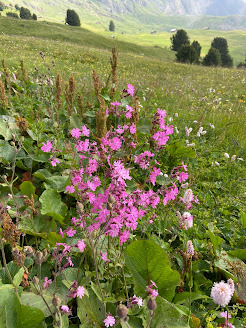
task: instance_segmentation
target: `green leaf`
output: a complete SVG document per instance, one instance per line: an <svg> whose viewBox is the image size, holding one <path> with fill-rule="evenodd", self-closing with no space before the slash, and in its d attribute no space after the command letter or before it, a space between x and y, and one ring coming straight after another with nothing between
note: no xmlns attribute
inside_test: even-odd
<svg viewBox="0 0 246 328"><path fill-rule="evenodd" d="M48 179L53 175L46 169L40 169L33 173L33 177L34 176L41 180L45 180L45 182L47 178Z"/></svg>
<svg viewBox="0 0 246 328"><path fill-rule="evenodd" d="M9 123L4 120L0 119L0 135L3 136L6 141L10 140L12 139L12 135L13 131L12 132L10 128L9 127Z"/></svg>
<svg viewBox="0 0 246 328"><path fill-rule="evenodd" d="M209 231L209 236L211 241L213 245L213 247L215 254L219 251L219 246L221 246L221 245L224 240L218 236L216 236L213 232L213 225L209 223L208 226L209 230L208 233Z"/></svg>
<svg viewBox="0 0 246 328"><path fill-rule="evenodd" d="M24 305L30 306L34 308L36 308L42 311L45 317L47 317L51 315L45 303L41 297L41 296L35 294L31 292L22 292L21 299L21 303ZM47 303L51 309L52 310L53 310L52 299L53 297L54 296L45 294L44 296Z"/></svg>
<svg viewBox="0 0 246 328"><path fill-rule="evenodd" d="M0 327L3 328L18 328L18 314L20 313L20 309L21 305L12 285L6 284L8 285L4 285L0 286Z"/></svg>
<svg viewBox="0 0 246 328"><path fill-rule="evenodd" d="M70 121L69 130L72 130L73 128L77 128L81 129L82 127L82 119L80 115L78 114L74 114L70 117Z"/></svg>
<svg viewBox="0 0 246 328"><path fill-rule="evenodd" d="M152 124L150 120L143 118L141 118L138 123L137 130L144 134L149 134L151 129L151 126Z"/></svg>
<svg viewBox="0 0 246 328"><path fill-rule="evenodd" d="M228 254L238 258L241 260L245 261L246 259L246 249L239 249L232 251L228 251Z"/></svg>
<svg viewBox="0 0 246 328"><path fill-rule="evenodd" d="M55 189L59 192L60 192L64 191L69 178L68 176L53 176L46 180L46 187L50 188Z"/></svg>
<svg viewBox="0 0 246 328"><path fill-rule="evenodd" d="M161 328L165 327L172 328L186 328L190 327L187 322L179 312L174 305L170 303L166 300L160 297L156 297L157 306L153 320L152 318L150 327L153 328Z"/></svg>
<svg viewBox="0 0 246 328"><path fill-rule="evenodd" d="M29 181L24 181L20 186L20 188L22 195L26 195L27 196L31 199L31 195L35 196L35 188L31 182Z"/></svg>
<svg viewBox="0 0 246 328"><path fill-rule="evenodd" d="M3 140L0 140L0 159L3 158L7 161L13 161L14 157L14 148L11 146L10 146L8 142Z"/></svg>
<svg viewBox="0 0 246 328"><path fill-rule="evenodd" d="M24 272L24 268L20 268L18 272L14 277L13 282L15 286L19 286L22 280L22 279Z"/></svg>
<svg viewBox="0 0 246 328"><path fill-rule="evenodd" d="M166 252L159 246L155 242L147 240L137 240L128 245L124 253L125 257L125 261L127 266L130 270L133 276L135 284L135 293L138 295L145 295L146 286L151 284L151 280L155 282L158 288L159 295L160 295L166 299L171 301L174 295L176 286L180 283L180 277L178 272L171 269L169 264L169 260Z"/></svg>
<svg viewBox="0 0 246 328"><path fill-rule="evenodd" d="M243 228L245 229L246 227L246 214L242 211L240 211L240 217L242 221Z"/></svg>
<svg viewBox="0 0 246 328"><path fill-rule="evenodd" d="M19 323L18 328L38 328L42 327L40 324L45 318L44 314L40 309L29 306L22 305L19 317Z"/></svg>
<svg viewBox="0 0 246 328"><path fill-rule="evenodd" d="M86 295L81 299L77 298L78 306L77 313L80 320L82 324L79 328L88 328L90 327L99 328L103 327L103 320L105 319L106 315L103 304L102 303L97 297L91 289L88 289L89 297Z"/></svg>
<svg viewBox="0 0 246 328"><path fill-rule="evenodd" d="M49 190L45 190L42 194L39 199L42 205L41 210L41 214L50 216L54 218L56 220L61 223L63 223L67 210L67 206L61 201L61 197L56 190L50 189Z"/></svg>
<svg viewBox="0 0 246 328"><path fill-rule="evenodd" d="M193 292L183 292L178 294L174 297L174 298L173 302L177 304L184 304L186 300L187 299L191 299L191 302L199 299L203 299L210 298L206 295Z"/></svg>

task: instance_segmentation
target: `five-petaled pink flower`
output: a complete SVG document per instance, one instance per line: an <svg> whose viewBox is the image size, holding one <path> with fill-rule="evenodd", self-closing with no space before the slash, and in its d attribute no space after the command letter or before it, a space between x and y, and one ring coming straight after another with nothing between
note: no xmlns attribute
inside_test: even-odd
<svg viewBox="0 0 246 328"><path fill-rule="evenodd" d="M80 137L82 133L80 129L79 128L75 128L71 130L71 133L72 137L77 138L79 138Z"/></svg>
<svg viewBox="0 0 246 328"><path fill-rule="evenodd" d="M134 86L132 84L128 84L127 89L128 95L129 93L132 97L134 94L135 89Z"/></svg>
<svg viewBox="0 0 246 328"><path fill-rule="evenodd" d="M115 319L112 315L108 314L106 319L104 321L105 326L108 327L113 327L115 324Z"/></svg>
<svg viewBox="0 0 246 328"><path fill-rule="evenodd" d="M77 297L79 297L81 300L84 295L85 293L85 288L83 286L79 286L77 289L77 295L76 293Z"/></svg>
<svg viewBox="0 0 246 328"><path fill-rule="evenodd" d="M60 162L57 158L56 158L50 158L51 165L54 167L58 166L56 165L61 163Z"/></svg>
<svg viewBox="0 0 246 328"><path fill-rule="evenodd" d="M81 240L79 240L77 244L77 246L81 252L84 252L85 248L86 250L86 245L83 239Z"/></svg>
<svg viewBox="0 0 246 328"><path fill-rule="evenodd" d="M53 147L52 142L48 141L47 141L46 145L44 142L42 143L43 145L41 148L42 151L48 153L52 150Z"/></svg>
<svg viewBox="0 0 246 328"><path fill-rule="evenodd" d="M74 186L67 186L66 189L67 192L71 194L75 192L75 190Z"/></svg>
<svg viewBox="0 0 246 328"><path fill-rule="evenodd" d="M44 289L48 289L50 285L51 283L52 285L52 280L50 279L47 278L49 277L45 277L45 282L43 282L43 285Z"/></svg>

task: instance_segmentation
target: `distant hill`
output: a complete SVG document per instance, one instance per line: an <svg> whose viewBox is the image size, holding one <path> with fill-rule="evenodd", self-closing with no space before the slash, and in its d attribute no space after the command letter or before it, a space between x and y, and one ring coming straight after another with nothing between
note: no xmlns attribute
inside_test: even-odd
<svg viewBox="0 0 246 328"><path fill-rule="evenodd" d="M114 19L117 23L118 31L125 32L125 28L144 31L142 30L155 29L166 31L172 28L202 28L209 27L210 29L225 30L241 29L246 31L246 0L27 0L6 0L5 3L27 7L38 15L39 19L48 20L58 22L64 22L67 8L76 10L81 18L82 24L106 24L110 19Z"/></svg>

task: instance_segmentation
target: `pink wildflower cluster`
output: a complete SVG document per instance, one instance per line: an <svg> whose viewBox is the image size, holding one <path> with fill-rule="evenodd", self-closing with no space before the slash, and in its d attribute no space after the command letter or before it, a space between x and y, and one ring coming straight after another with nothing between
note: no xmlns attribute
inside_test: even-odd
<svg viewBox="0 0 246 328"><path fill-rule="evenodd" d="M143 301L142 297L138 297L135 295L131 298L130 298L127 304L128 309L129 308L133 308L135 304L137 304L139 308L143 306Z"/></svg>
<svg viewBox="0 0 246 328"><path fill-rule="evenodd" d="M166 145L166 144L169 139L169 135L173 134L173 130L174 130L172 125L170 126L165 124L165 120L164 119L166 116L166 111L159 108L158 108L156 113L152 122L153 126L153 128L156 132L153 134L152 138L156 141L158 150L159 149Z"/></svg>
<svg viewBox="0 0 246 328"><path fill-rule="evenodd" d="M158 293L159 295L157 286L151 279L151 284L146 287L146 290L148 294L148 296L151 296L153 300L154 299L158 296Z"/></svg>

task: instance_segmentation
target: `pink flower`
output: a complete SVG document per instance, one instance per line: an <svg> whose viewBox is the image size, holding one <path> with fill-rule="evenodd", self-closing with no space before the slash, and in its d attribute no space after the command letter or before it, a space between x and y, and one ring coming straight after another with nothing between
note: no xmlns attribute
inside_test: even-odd
<svg viewBox="0 0 246 328"><path fill-rule="evenodd" d="M136 132L136 126L133 122L132 125L130 127L130 132L131 134L135 134Z"/></svg>
<svg viewBox="0 0 246 328"><path fill-rule="evenodd" d="M178 180L180 184L182 181L186 181L188 178L188 173L182 172L179 174Z"/></svg>
<svg viewBox="0 0 246 328"><path fill-rule="evenodd" d="M70 194L74 193L75 191L75 190L74 186L67 186L66 189L66 191Z"/></svg>
<svg viewBox="0 0 246 328"><path fill-rule="evenodd" d="M103 261L107 263L111 261L107 258L107 252L103 253L104 252L100 251L100 255Z"/></svg>
<svg viewBox="0 0 246 328"><path fill-rule="evenodd" d="M225 324L224 322L225 327L231 328L235 328L235 326L234 326L230 323L229 323L227 319L232 318L230 314L227 314L227 311L222 312L220 313L221 317L225 318Z"/></svg>
<svg viewBox="0 0 246 328"><path fill-rule="evenodd" d="M42 143L43 145L41 148L42 151L45 152L49 153L52 149L53 147L52 143L49 141L47 141L46 145L44 142Z"/></svg>
<svg viewBox="0 0 246 328"><path fill-rule="evenodd" d="M72 237L76 234L76 230L73 230L70 226L70 228L66 230L66 233L68 237Z"/></svg>
<svg viewBox="0 0 246 328"><path fill-rule="evenodd" d="M71 133L72 137L77 138L79 138L81 135L81 130L79 128L75 128L71 130Z"/></svg>
<svg viewBox="0 0 246 328"><path fill-rule="evenodd" d="M109 140L108 144L111 149L116 151L120 149L122 144L121 140L119 139L121 138L115 137L114 137L110 140Z"/></svg>
<svg viewBox="0 0 246 328"><path fill-rule="evenodd" d="M130 300L130 304L133 305L137 304L139 307L139 308L142 307L143 303L143 301L142 297L137 297L135 294Z"/></svg>
<svg viewBox="0 0 246 328"><path fill-rule="evenodd" d="M87 137L89 137L90 131L91 130L87 129L88 128L84 125L83 127L82 125L82 134Z"/></svg>
<svg viewBox="0 0 246 328"><path fill-rule="evenodd" d="M108 327L113 327L115 324L115 319L112 315L108 314L106 319L104 321L105 326Z"/></svg>
<svg viewBox="0 0 246 328"><path fill-rule="evenodd" d="M214 283L214 284L211 291L211 296L213 300L213 302L223 307L229 304L230 301L232 297L232 291L230 285L226 283L223 281L222 281L218 283Z"/></svg>
<svg viewBox="0 0 246 328"><path fill-rule="evenodd" d="M50 279L47 278L49 277L45 277L45 282L43 284L44 289L48 289L50 285L51 283L52 285L52 280Z"/></svg>
<svg viewBox="0 0 246 328"><path fill-rule="evenodd" d="M150 174L149 180L155 187L156 177L162 174L160 169L158 167L158 169L155 167L153 167L153 170Z"/></svg>
<svg viewBox="0 0 246 328"><path fill-rule="evenodd" d="M56 158L50 158L51 164L54 168L55 166L56 168L57 164L60 164L60 161Z"/></svg>
<svg viewBox="0 0 246 328"><path fill-rule="evenodd" d="M192 228L193 224L193 216L188 212L184 212L182 216L183 221L185 230L189 230L187 229Z"/></svg>
<svg viewBox="0 0 246 328"><path fill-rule="evenodd" d="M128 84L127 88L127 92L132 96L134 95L135 88L134 87L132 84Z"/></svg>
<svg viewBox="0 0 246 328"><path fill-rule="evenodd" d="M77 244L77 246L81 252L84 252L85 248L86 250L86 245L83 239L81 241L79 240Z"/></svg>
<svg viewBox="0 0 246 328"><path fill-rule="evenodd" d="M61 307L60 305L60 310L64 312L64 313L71 314L71 312L68 306L64 305L62 305Z"/></svg>
<svg viewBox="0 0 246 328"><path fill-rule="evenodd" d="M128 240L130 233L128 230L124 230L123 232L119 232L119 235L120 245Z"/></svg>
<svg viewBox="0 0 246 328"><path fill-rule="evenodd" d="M85 288L83 286L79 286L77 289L77 294L76 292L77 298L78 296L81 300L84 295L85 293Z"/></svg>

